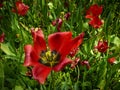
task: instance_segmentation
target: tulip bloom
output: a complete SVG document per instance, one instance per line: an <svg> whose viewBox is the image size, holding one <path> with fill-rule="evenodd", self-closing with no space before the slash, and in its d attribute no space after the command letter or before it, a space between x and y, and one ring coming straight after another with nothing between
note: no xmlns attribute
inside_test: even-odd
<svg viewBox="0 0 120 90"><path fill-rule="evenodd" d="M3 32L0 36L0 43L4 42L5 34Z"/></svg>
<svg viewBox="0 0 120 90"><path fill-rule="evenodd" d="M98 51L103 53L106 52L109 47L108 46L108 42L106 41L99 41L97 46L94 48L98 49Z"/></svg>
<svg viewBox="0 0 120 90"><path fill-rule="evenodd" d="M89 24L95 28L100 28L103 23L101 19L100 20L99 16L102 12L103 7L101 5L100 7L96 4L93 5L87 10L85 18L86 18L90 19Z"/></svg>
<svg viewBox="0 0 120 90"><path fill-rule="evenodd" d="M31 32L33 37L33 45L25 45L24 49L25 53L25 57L24 66L33 66L32 70L32 74L34 78L34 79L38 80L41 84L44 84L47 77L52 70L56 71L57 72L63 69L67 64L71 64L72 62L72 60L66 57L73 48L77 48L82 42L83 41L84 33L82 33L78 36L76 38L72 39L72 33L70 32L57 32L49 35L48 38L48 44L49 48L47 47L42 30L34 31L34 28Z"/></svg>
<svg viewBox="0 0 120 90"><path fill-rule="evenodd" d="M94 17L98 17L101 13L102 15L102 11L103 7L101 5L100 8L97 4L93 4L95 5L89 6L91 7L87 10L86 15L85 17L90 19Z"/></svg>
<svg viewBox="0 0 120 90"><path fill-rule="evenodd" d="M19 1L17 1L16 4L16 9L13 8L12 11L19 14L20 15L24 16L25 15L26 15L29 8L29 6L24 4L23 2Z"/></svg>

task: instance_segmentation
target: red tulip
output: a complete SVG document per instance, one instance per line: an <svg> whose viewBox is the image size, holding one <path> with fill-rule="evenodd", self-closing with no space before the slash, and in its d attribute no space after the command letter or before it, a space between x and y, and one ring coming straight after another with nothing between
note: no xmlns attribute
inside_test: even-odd
<svg viewBox="0 0 120 90"><path fill-rule="evenodd" d="M100 20L99 16L102 12L103 7L101 5L100 7L96 4L93 5L87 10L86 15L85 17L90 19L89 24L95 28L100 28L103 23L101 19Z"/></svg>
<svg viewBox="0 0 120 90"><path fill-rule="evenodd" d="M97 46L94 48L97 48L99 52L103 52L102 53L106 52L109 47L108 46L108 42L106 41L99 41Z"/></svg>
<svg viewBox="0 0 120 90"><path fill-rule="evenodd" d="M16 4L16 10L14 7L12 10L13 12L18 13L18 14L23 16L27 14L29 7L29 6L24 4L23 2L19 1L17 1Z"/></svg>
<svg viewBox="0 0 120 90"><path fill-rule="evenodd" d="M57 32L49 35L48 38L48 42L49 50L46 44L42 30L40 30L36 31L32 30L33 41L33 45L25 45L24 49L25 53L25 57L24 66L33 66L32 72L33 78L37 80L42 84L44 84L47 77L52 70L56 71L57 72L61 70L68 64L73 63L71 62L73 61L66 57L73 48L77 48L82 42L83 41L84 33L82 33L78 36L76 38L72 39L72 33L70 32Z"/></svg>
<svg viewBox="0 0 120 90"><path fill-rule="evenodd" d="M94 17L98 17L102 12L103 7L101 6L97 6L99 5L95 4L91 6L90 7L87 11L86 14L86 16L84 17L89 18L90 18L90 19Z"/></svg>

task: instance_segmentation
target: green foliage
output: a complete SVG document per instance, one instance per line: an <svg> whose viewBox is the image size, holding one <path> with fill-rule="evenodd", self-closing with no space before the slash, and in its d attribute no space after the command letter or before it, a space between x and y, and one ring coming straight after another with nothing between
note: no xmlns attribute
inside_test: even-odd
<svg viewBox="0 0 120 90"><path fill-rule="evenodd" d="M22 0L25 4L29 6L29 10L26 16L21 16L16 13L12 13L12 8L15 7L15 0L5 0L1 9L0 7L0 16L3 16L0 19L0 36L3 31L5 34L5 39L3 43L0 43L0 90L119 90L120 84L120 24L120 4L119 0ZM50 23L58 18L63 19L63 23L61 29L62 32L67 31L71 31L74 37L78 35L82 32L85 32L84 40L76 56L70 59L75 59L75 57L81 58L80 60L74 69L71 69L69 64L63 71L57 72L51 72L47 79L45 84L42 85L35 80L31 76L27 76L26 73L30 68L23 67L24 59L24 45L33 43L32 38L30 31L31 27L38 27L42 29L47 40L49 34L57 32L57 28ZM104 22L101 28L97 29L93 28L88 24L89 20L85 18L86 11L91 5L96 3L103 6L103 12L100 17ZM97 46L98 40L102 40L100 39L104 39L108 41L109 48L106 53L101 53L95 50L95 46ZM84 61L85 59L90 63L90 68L88 69L79 62ZM117 61L113 64L108 63L108 58L112 58L110 57L115 57ZM68 12L72 13L68 20L65 20L64 15Z"/></svg>

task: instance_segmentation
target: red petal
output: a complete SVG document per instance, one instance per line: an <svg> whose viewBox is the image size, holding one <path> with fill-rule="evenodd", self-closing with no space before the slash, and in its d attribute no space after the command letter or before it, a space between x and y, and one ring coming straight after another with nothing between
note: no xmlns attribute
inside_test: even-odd
<svg viewBox="0 0 120 90"><path fill-rule="evenodd" d="M18 14L23 15L23 16L26 15L27 12L29 8L29 6L25 5L23 2L19 1L17 1L16 4L16 6Z"/></svg>
<svg viewBox="0 0 120 90"><path fill-rule="evenodd" d="M33 45L27 45L24 47L25 55L24 66L32 66L36 65L37 62L39 58L34 52L32 46Z"/></svg>
<svg viewBox="0 0 120 90"><path fill-rule="evenodd" d="M42 30L40 30L36 31L32 30L32 34L34 42L34 46L33 46L37 54L39 55L41 51L45 51L46 49L46 43L44 39L44 36Z"/></svg>
<svg viewBox="0 0 120 90"><path fill-rule="evenodd" d="M41 64L36 65L35 67L33 67L32 71L34 79L38 80L41 84L44 84L46 80L46 79L49 74L51 70L51 68L43 65Z"/></svg>
<svg viewBox="0 0 120 90"><path fill-rule="evenodd" d="M80 35L67 43L66 42L60 50L59 50L61 57L61 59L63 59L67 56L65 55L68 55L72 49L77 48L78 48L78 46L82 43L84 35L84 33L81 33Z"/></svg>
<svg viewBox="0 0 120 90"><path fill-rule="evenodd" d="M92 18L94 17L90 15L86 15L85 18L93 19Z"/></svg>
<svg viewBox="0 0 120 90"><path fill-rule="evenodd" d="M101 5L100 8L97 4L93 4L95 5L89 6L91 7L87 10L86 15L89 15L94 17L95 15L95 17L100 15L102 12L103 7Z"/></svg>
<svg viewBox="0 0 120 90"><path fill-rule="evenodd" d="M65 60L61 60L63 61L57 64L57 65L53 67L53 70L57 72L63 69L67 64L71 64L73 61L67 58L63 59Z"/></svg>
<svg viewBox="0 0 120 90"><path fill-rule="evenodd" d="M100 17L95 17L88 23L95 28L100 28L103 23L102 22L99 18Z"/></svg>
<svg viewBox="0 0 120 90"><path fill-rule="evenodd" d="M53 50L58 51L62 46L70 41L72 37L72 33L70 32L59 32L52 34L48 36L48 43L51 50Z"/></svg>

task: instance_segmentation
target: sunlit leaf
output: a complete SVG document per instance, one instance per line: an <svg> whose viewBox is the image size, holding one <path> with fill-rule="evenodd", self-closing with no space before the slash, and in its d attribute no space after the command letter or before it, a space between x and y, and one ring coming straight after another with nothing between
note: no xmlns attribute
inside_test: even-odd
<svg viewBox="0 0 120 90"><path fill-rule="evenodd" d="M15 56L15 54L11 51L10 46L8 43L6 44L1 43L1 49L4 53L8 55Z"/></svg>

